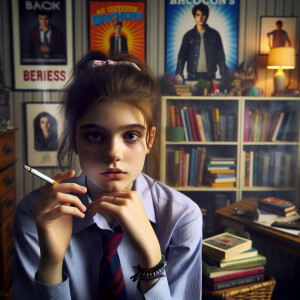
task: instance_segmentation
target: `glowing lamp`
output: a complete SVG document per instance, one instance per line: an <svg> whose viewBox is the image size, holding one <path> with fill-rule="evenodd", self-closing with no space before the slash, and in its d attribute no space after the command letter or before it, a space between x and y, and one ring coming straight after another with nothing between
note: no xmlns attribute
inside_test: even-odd
<svg viewBox="0 0 300 300"><path fill-rule="evenodd" d="M284 69L294 69L295 67L295 48L291 47L276 47L271 49L268 58L267 69L277 69L277 71L274 76L274 89L277 90L281 90L285 88L286 80L286 76L283 70Z"/></svg>

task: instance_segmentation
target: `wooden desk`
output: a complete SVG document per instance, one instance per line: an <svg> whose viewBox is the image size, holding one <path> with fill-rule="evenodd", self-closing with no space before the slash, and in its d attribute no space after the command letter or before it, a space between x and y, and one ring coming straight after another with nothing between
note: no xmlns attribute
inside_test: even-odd
<svg viewBox="0 0 300 300"><path fill-rule="evenodd" d="M224 225L232 225L233 228L239 228L237 229L248 231L252 237L256 237L274 246L284 250L290 253L296 257L300 257L300 237L293 236L282 232L253 223L251 217L233 216L234 212L233 209L236 208L253 212L257 204L258 198L248 198L228 206L215 211L215 216L214 214L215 222L215 234L223 232L222 227Z"/></svg>

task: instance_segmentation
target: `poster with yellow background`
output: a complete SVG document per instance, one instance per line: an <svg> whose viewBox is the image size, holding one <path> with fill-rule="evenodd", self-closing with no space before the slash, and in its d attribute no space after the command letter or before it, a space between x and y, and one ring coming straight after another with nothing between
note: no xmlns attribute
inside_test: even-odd
<svg viewBox="0 0 300 300"><path fill-rule="evenodd" d="M94 50L101 51L107 54L109 53L124 52L132 55L145 62L145 26L146 22L145 17L145 1L89 1L89 44L90 50Z"/></svg>

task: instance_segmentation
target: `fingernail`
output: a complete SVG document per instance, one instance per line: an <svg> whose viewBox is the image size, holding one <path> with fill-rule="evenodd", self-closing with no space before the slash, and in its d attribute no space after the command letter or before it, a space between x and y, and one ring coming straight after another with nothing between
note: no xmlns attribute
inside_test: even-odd
<svg viewBox="0 0 300 300"><path fill-rule="evenodd" d="M87 190L87 188L82 186L81 189L81 191L86 192Z"/></svg>

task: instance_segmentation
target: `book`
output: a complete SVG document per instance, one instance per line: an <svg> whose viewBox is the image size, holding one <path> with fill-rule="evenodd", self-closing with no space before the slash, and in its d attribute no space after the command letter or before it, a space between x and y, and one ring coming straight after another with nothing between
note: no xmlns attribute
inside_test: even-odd
<svg viewBox="0 0 300 300"><path fill-rule="evenodd" d="M234 261L251 257L254 257L258 255L258 250L252 247L250 249L240 253L228 259L220 259L217 257L213 257L213 255L210 255L210 257L208 257L204 255L208 261L210 261L217 264L221 267L227 266L226 265L225 263L232 261ZM210 259L212 260L209 260Z"/></svg>
<svg viewBox="0 0 300 300"><path fill-rule="evenodd" d="M202 118L201 114L196 114L197 119L200 133L201 139L201 140L205 142L206 140L206 138L204 130Z"/></svg>
<svg viewBox="0 0 300 300"><path fill-rule="evenodd" d="M229 115L228 117L227 115L227 141L235 141L236 137L235 138L236 124L236 117L234 116Z"/></svg>
<svg viewBox="0 0 300 300"><path fill-rule="evenodd" d="M182 108L180 111L182 121L184 129L185 141L189 141L189 138L187 130L186 118L185 117L184 109Z"/></svg>
<svg viewBox="0 0 300 300"><path fill-rule="evenodd" d="M274 132L272 136L271 141L276 141L277 139L277 135L278 137L279 130L283 121L283 120L285 113L281 112L276 125Z"/></svg>
<svg viewBox="0 0 300 300"><path fill-rule="evenodd" d="M244 126L244 142L248 142L249 140L249 107L245 107Z"/></svg>
<svg viewBox="0 0 300 300"><path fill-rule="evenodd" d="M229 183L233 182L232 183L236 182L236 177L234 176L235 177L231 177L217 178L209 177L205 177L206 183L210 184L213 183Z"/></svg>
<svg viewBox="0 0 300 300"><path fill-rule="evenodd" d="M266 257L260 254L257 255L257 256L239 260L228 262L226 266L225 267L221 267L216 264L214 264L203 259L202 264L203 269L203 273L209 277L209 273L228 271L242 270L266 265ZM213 274L216 275L218 274Z"/></svg>
<svg viewBox="0 0 300 300"><path fill-rule="evenodd" d="M193 138L191 139L194 141L198 141L198 139L196 129L196 123L195 125L193 110L191 106L189 106L188 109L189 116L189 120L191 125L192 133Z"/></svg>
<svg viewBox="0 0 300 300"><path fill-rule="evenodd" d="M244 251L249 250L252 246L252 241L229 233L222 233L209 238L203 240L202 249L203 253L209 257L212 255L221 259L227 259L236 255Z"/></svg>
<svg viewBox="0 0 300 300"><path fill-rule="evenodd" d="M264 274L255 274L257 275L253 275L245 277L239 278L221 282L216 282L216 283L208 279L204 278L204 285L208 287L211 290L219 290L223 289L230 288L237 286L254 283L257 282L262 282L264 279Z"/></svg>
<svg viewBox="0 0 300 300"><path fill-rule="evenodd" d="M233 272L227 271L224 272L228 274L223 274L223 272L217 272L215 273L218 274L214 277L210 277L213 282L219 282L226 281L234 279L241 278L254 275L260 274L264 274L265 267L263 266L259 266L261 267L256 267L242 270L232 271ZM217 275L221 273L222 275Z"/></svg>
<svg viewBox="0 0 300 300"><path fill-rule="evenodd" d="M222 141L226 141L227 139L227 116L221 115L220 116L220 140Z"/></svg>
<svg viewBox="0 0 300 300"><path fill-rule="evenodd" d="M262 208L270 208L276 211L283 212L287 212L293 210L295 207L295 203L290 201L285 200L274 197L267 197L258 200L258 206Z"/></svg>

